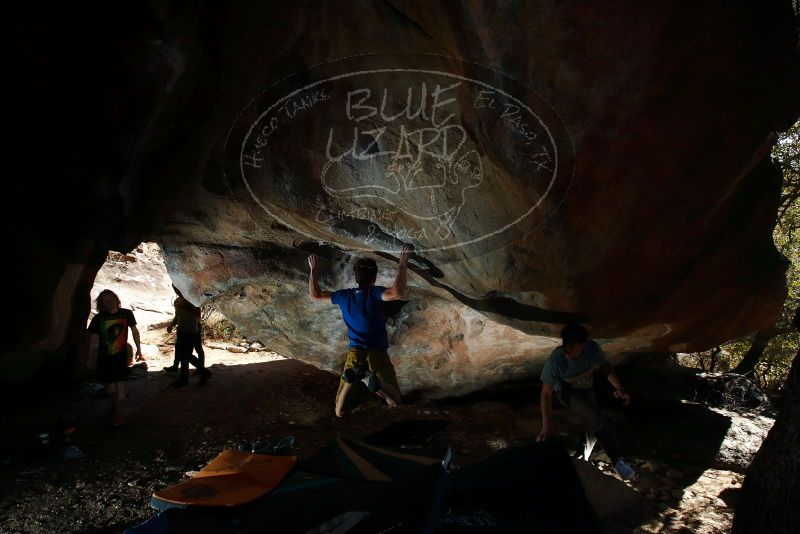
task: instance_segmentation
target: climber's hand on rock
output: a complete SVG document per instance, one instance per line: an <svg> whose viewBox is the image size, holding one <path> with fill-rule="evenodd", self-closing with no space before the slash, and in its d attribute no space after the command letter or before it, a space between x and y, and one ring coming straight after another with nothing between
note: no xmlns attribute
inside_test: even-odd
<svg viewBox="0 0 800 534"><path fill-rule="evenodd" d="M406 266L409 258L412 253L413 253L414 249L413 245L409 244L405 244L402 249L400 254L399 263L400 266Z"/></svg>

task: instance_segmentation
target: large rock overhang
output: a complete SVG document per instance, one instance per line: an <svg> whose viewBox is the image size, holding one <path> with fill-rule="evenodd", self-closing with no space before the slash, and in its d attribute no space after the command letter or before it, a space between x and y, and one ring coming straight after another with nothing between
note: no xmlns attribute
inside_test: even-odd
<svg viewBox="0 0 800 534"><path fill-rule="evenodd" d="M36 274L22 261L16 276L36 293L22 306L37 319L22 324L14 350L61 347L74 340L88 309L86 282L108 248L126 250L145 238L162 242L176 283L196 300L213 298L245 331L295 357L334 369L345 341L335 309L314 306L305 299L306 254L317 252L328 287L352 283L347 263L358 254L371 254L381 262L382 282L389 284L399 243L410 240L418 249L407 303L394 313L389 324L408 385L438 395L536 373L563 321L583 320L615 357L637 351L700 350L771 324L784 298L784 263L771 241L781 180L768 158L775 131L788 127L799 115L797 38L789 2L727 6L705 1L678 8L664 1L628 9L546 2L520 3L486 12L477 6L446 7L420 2L369 3L346 9L328 3L314 7L243 2L229 7L171 6L110 14L96 27L88 14L61 7L48 16L19 12L20 78L18 133L29 142L20 155L41 165L22 166L12 195L15 203L40 206L39 213L6 214L8 226L23 224L14 246L33 257L53 257L49 267ZM428 113L398 115L409 95L413 104L426 89ZM58 116L58 129L42 128Z"/></svg>

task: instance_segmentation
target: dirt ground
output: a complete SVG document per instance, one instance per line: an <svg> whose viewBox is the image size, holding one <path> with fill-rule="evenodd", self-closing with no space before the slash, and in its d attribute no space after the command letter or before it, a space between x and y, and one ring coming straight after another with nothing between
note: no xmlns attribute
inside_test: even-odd
<svg viewBox="0 0 800 534"><path fill-rule="evenodd" d="M332 411L338 376L267 351L240 353L206 347L206 360L214 375L206 386L198 386L196 376L188 387L173 391L166 386L176 376L161 369L172 363L173 341L162 326L171 318L168 278L158 262L158 251L147 245L134 263L116 258L99 274L97 289L112 286L119 291L124 305L132 305L140 325L149 369L132 372L124 427L111 428L108 399L97 398L97 389L85 384L50 394L39 390L4 392L4 403L13 403L15 409L3 411L1 422L6 434L2 448L18 452L0 459L0 533L119 532L155 514L148 504L153 492L185 479L221 452L241 441L271 440L294 435L297 455L311 455L335 435L363 438L393 421L442 418L450 423L434 440L452 447L457 468L482 459L501 449L534 441L540 425L535 384L517 384L460 398L436 401L415 398L392 410L373 397L340 419ZM640 474L632 482L623 482L605 464L574 461L588 495L607 532L727 532L730 528L733 506L743 475L710 467L710 462L681 456L681 446L665 444L653 427L664 428L663 423L612 409L614 425L633 452L629 457ZM86 457L64 460L58 437L63 426L75 426L70 440ZM578 435L578 421L566 411L558 409L555 420L568 441ZM35 444L39 432L49 432L52 440L49 450Z"/></svg>
<svg viewBox="0 0 800 534"><path fill-rule="evenodd" d="M456 465L461 466L483 459L497 450L533 441L539 429L538 407L533 403L533 386L490 392L470 398L436 402L417 400L393 410L371 399L340 419L332 413L338 377L299 362L267 353L236 354L211 348L206 355L214 375L206 386L191 385L178 391L166 388L174 376L159 369L171 362L171 353L149 357L150 372L141 372L130 382L126 426L114 430L110 425L108 400L95 398L85 390L75 390L70 398L48 399L15 425L32 433L31 420L54 421L68 414L77 428L71 440L85 455L84 459L64 460L58 447L42 457L3 469L0 484L0 532L119 532L154 514L148 503L153 492L185 479L190 471L198 470L223 450L241 441L276 440L288 435L296 436L296 453L310 456L335 435L365 437L392 421L419 419L444 419L451 422L437 441L453 446ZM732 515L730 498L741 485L742 474L695 466L688 470L680 460L639 451L631 459L641 474L633 482L623 483L603 464L592 465L576 460L589 497L608 532L728 532ZM568 412L557 413L562 431L577 430ZM671 464L683 467L680 476L668 472ZM623 436L637 430L623 425L619 428Z"/></svg>

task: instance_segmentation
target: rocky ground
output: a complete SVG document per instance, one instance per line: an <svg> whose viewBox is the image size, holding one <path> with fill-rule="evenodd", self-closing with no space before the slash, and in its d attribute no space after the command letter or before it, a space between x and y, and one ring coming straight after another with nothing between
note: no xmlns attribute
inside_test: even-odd
<svg viewBox="0 0 800 534"><path fill-rule="evenodd" d="M480 460L501 449L533 441L540 426L534 383L515 384L456 399L439 400L412 399L396 410L369 399L340 420L332 414L337 376L265 350L240 353L227 350L236 344L207 341L207 361L214 374L207 386L170 390L166 386L174 377L160 369L172 362L173 341L163 329L170 316L169 282L154 245L146 245L130 259L115 256L98 277L99 286L117 289L125 305L133 306L141 327L149 370L133 370L125 426L114 430L109 424L107 399L98 398L97 388L88 383L52 395L40 391L14 392L15 411L2 414L2 427L8 431L0 464L0 532L118 532L154 514L148 503L154 491L178 482L238 441L273 440L293 434L299 456L312 454L336 434L364 437L392 421L441 418L450 422L436 440L453 446L457 467ZM603 394L611 420L631 450L630 459L640 474L632 481L622 482L599 455L591 464L577 459L575 465L593 505L607 532L726 532L730 529L732 510L747 464L773 420L752 412L721 410L690 402L655 403L640 397L624 412ZM65 460L58 438L64 425L76 428L69 439L86 457ZM558 410L555 417L567 443L573 445L578 421L564 410ZM38 432L50 433L50 447L43 449L36 444Z"/></svg>

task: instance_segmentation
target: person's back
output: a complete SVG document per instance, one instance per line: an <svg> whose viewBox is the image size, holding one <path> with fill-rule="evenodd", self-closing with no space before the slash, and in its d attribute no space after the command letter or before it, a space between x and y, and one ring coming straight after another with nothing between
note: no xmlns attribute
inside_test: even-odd
<svg viewBox="0 0 800 534"><path fill-rule="evenodd" d="M373 285L364 287L343 289L334 292L331 296L331 302L339 306L348 331L349 347L362 347L366 348L385 349L389 346L382 296L387 288Z"/></svg>
<svg viewBox="0 0 800 534"><path fill-rule="evenodd" d="M177 331L180 333L197 333L199 329L199 308L195 306L183 297L179 296L174 303L175 311L175 316L177 323Z"/></svg>
<svg viewBox="0 0 800 534"><path fill-rule="evenodd" d="M358 259L353 268L358 287L329 292L320 290L315 271L316 260L313 255L309 256L310 275L309 280L309 295L313 301L327 301L339 306L348 332L349 344L335 405L335 414L341 417L350 389L359 381L363 381L367 388L382 398L391 406L398 406L401 400L396 374L387 354L389 344L382 302L401 298L406 285L407 261L412 248L405 245L400 256L397 276L393 285L389 288L374 285L377 278L377 265L374 260L367 258Z"/></svg>

